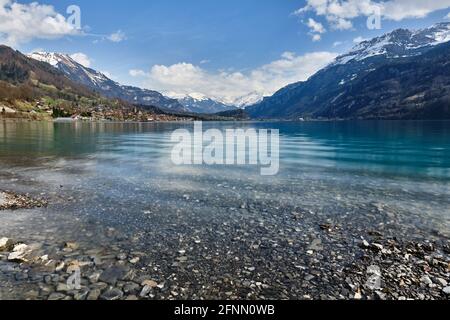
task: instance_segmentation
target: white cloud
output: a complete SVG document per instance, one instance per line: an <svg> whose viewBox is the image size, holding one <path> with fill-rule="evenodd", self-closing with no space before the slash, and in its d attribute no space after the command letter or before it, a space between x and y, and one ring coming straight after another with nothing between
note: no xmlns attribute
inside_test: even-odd
<svg viewBox="0 0 450 320"><path fill-rule="evenodd" d="M64 16L55 11L54 7L49 5L44 5L34 2L27 4L22 4L12 0L0 0L0 42L12 46L16 46L34 39L56 39L68 35L78 34L79 32L72 24L68 23Z"/></svg>
<svg viewBox="0 0 450 320"><path fill-rule="evenodd" d="M326 30L322 24L323 23L318 22L311 18L309 18L307 24L307 25L311 30L313 33L317 33L321 34L326 32Z"/></svg>
<svg viewBox="0 0 450 320"><path fill-rule="evenodd" d="M353 38L353 43L358 44L365 41L369 40L360 36L358 37L354 39Z"/></svg>
<svg viewBox="0 0 450 320"><path fill-rule="evenodd" d="M398 21L408 18L423 18L427 16L431 13L435 11L445 9L450 7L450 0L393 0L386 2L383 6L382 14L388 19Z"/></svg>
<svg viewBox="0 0 450 320"><path fill-rule="evenodd" d="M91 64L91 60L90 59L86 54L82 53L75 53L69 56L75 61L84 66L88 68L90 68Z"/></svg>
<svg viewBox="0 0 450 320"><path fill-rule="evenodd" d="M321 35L319 34L316 34L312 35L312 38L313 42L316 42L321 40Z"/></svg>
<svg viewBox="0 0 450 320"><path fill-rule="evenodd" d="M307 5L294 13L298 15L302 15L309 11L313 12L318 16L325 17L332 28L339 30L345 30L353 28L353 20L359 17L368 17L375 14L379 14L385 19L399 21L409 18L423 18L427 16L431 13L438 10L442 10L450 7L450 0L390 0L386 1L372 0L307 0Z"/></svg>
<svg viewBox="0 0 450 320"><path fill-rule="evenodd" d="M145 71L136 69L133 69L129 71L129 74L133 77L144 77L148 74Z"/></svg>
<svg viewBox="0 0 450 320"><path fill-rule="evenodd" d="M115 43L121 42L127 39L125 33L120 30L116 31L118 32L113 33L107 37L107 39L113 42L117 42Z"/></svg>
<svg viewBox="0 0 450 320"><path fill-rule="evenodd" d="M307 80L312 75L332 61L338 55L330 52L316 52L300 55L290 52L285 52L280 59L245 73L233 71L221 71L211 72L190 63L178 63L170 66L160 65L154 65L148 73L141 70L131 70L130 75L142 78L143 84L147 88L161 91L166 94L177 95L189 94L193 92L197 92L218 100L231 104L240 98L251 93L256 93L261 96L271 95L282 87L295 82Z"/></svg>
<svg viewBox="0 0 450 320"><path fill-rule="evenodd" d="M310 36L311 35L313 41L316 42L321 40L321 34L325 33L327 31L326 30L322 23L318 22L311 18L309 18L306 24L311 30Z"/></svg>

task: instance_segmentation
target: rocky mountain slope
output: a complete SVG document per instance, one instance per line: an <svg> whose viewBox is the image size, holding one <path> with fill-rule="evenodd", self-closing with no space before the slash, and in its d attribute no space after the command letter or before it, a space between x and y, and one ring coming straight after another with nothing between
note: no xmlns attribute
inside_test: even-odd
<svg viewBox="0 0 450 320"><path fill-rule="evenodd" d="M301 118L324 119L432 119L450 118L449 106L450 78L450 23L440 23L426 29L415 31L401 29L359 44L350 52L340 56L331 64L314 75L306 81L292 84L280 90L271 97L265 99L260 103L245 109L254 118L275 118L296 119Z"/></svg>
<svg viewBox="0 0 450 320"><path fill-rule="evenodd" d="M68 55L58 53L36 52L29 55L30 58L47 63L58 69L74 82L82 84L103 95L110 98L117 98L135 104L146 106L155 106L166 110L180 112L188 111L176 100L165 97L160 93L155 91L129 86L122 85L112 80L102 73L90 68L84 66L77 62Z"/></svg>
<svg viewBox="0 0 450 320"><path fill-rule="evenodd" d="M181 96L176 97L181 104L189 111L187 112L206 114L212 114L234 110L236 109L236 107L230 106L218 101L212 99L202 94L196 93L192 93L192 94Z"/></svg>

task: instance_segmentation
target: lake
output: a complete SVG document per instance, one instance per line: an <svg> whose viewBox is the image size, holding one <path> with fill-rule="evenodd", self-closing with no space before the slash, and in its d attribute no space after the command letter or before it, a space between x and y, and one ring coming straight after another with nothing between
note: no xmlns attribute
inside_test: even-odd
<svg viewBox="0 0 450 320"><path fill-rule="evenodd" d="M280 170L276 176L261 176L258 166L175 166L170 157L173 144L169 139L173 130L181 128L192 130L193 123L22 123L0 122L0 189L46 199L49 204L46 208L0 212L0 235L19 239L26 243L39 243L42 251L56 252L61 244L68 241L80 242L85 258L99 248L140 258L134 265L165 286L153 296L161 298L301 298L305 295L316 297L333 292L342 295L335 275L342 271L345 265L361 259L360 242L376 235L385 239L400 239L406 241L432 241L447 243L450 236L450 122L416 122L377 121L371 122L319 122L203 123L204 129L251 128L280 130ZM8 276L16 271L4 271L5 283L16 284L17 280ZM11 290L4 289L3 296L12 296ZM322 278L326 275L324 281L304 280Z"/></svg>

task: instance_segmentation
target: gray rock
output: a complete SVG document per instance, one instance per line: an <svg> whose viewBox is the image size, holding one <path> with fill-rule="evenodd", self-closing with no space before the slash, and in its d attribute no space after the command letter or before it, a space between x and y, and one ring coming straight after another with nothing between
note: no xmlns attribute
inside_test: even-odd
<svg viewBox="0 0 450 320"><path fill-rule="evenodd" d="M114 301L122 299L124 295L122 291L121 290L117 288L113 288L113 289L108 290L101 295L100 299L105 300Z"/></svg>
<svg viewBox="0 0 450 320"><path fill-rule="evenodd" d="M59 283L57 286L56 291L59 292L65 292L69 291L69 289L67 285L68 284L63 283Z"/></svg>
<svg viewBox="0 0 450 320"><path fill-rule="evenodd" d="M369 242L365 240L363 240L360 245L362 248L369 248L370 246Z"/></svg>
<svg viewBox="0 0 450 320"><path fill-rule="evenodd" d="M150 286L146 285L142 290L140 294L140 297L144 298L148 296L148 295L152 290L152 288Z"/></svg>
<svg viewBox="0 0 450 320"><path fill-rule="evenodd" d="M426 276L421 277L420 282L421 280L421 283L427 286L429 286L433 284L433 283L429 276L425 275Z"/></svg>
<svg viewBox="0 0 450 320"><path fill-rule="evenodd" d="M100 272L96 272L92 273L92 274L88 276L90 283L94 284L98 282L100 277L102 273Z"/></svg>
<svg viewBox="0 0 450 320"><path fill-rule="evenodd" d="M445 287L449 284L448 283L445 279L440 278L436 278L435 281L438 284L443 287Z"/></svg>
<svg viewBox="0 0 450 320"><path fill-rule="evenodd" d="M450 295L450 286L446 287L443 289L443 291L444 293L448 295Z"/></svg>
<svg viewBox="0 0 450 320"><path fill-rule="evenodd" d="M323 250L322 241L321 239L314 239L308 248L308 250L318 251L322 251Z"/></svg>
<svg viewBox="0 0 450 320"><path fill-rule="evenodd" d="M88 289L84 289L77 292L74 295L74 300L81 301L86 300L88 296L90 293Z"/></svg>
<svg viewBox="0 0 450 320"><path fill-rule="evenodd" d="M384 249L383 245L376 243L372 243L371 248L373 249L371 250L378 251L382 251Z"/></svg>
<svg viewBox="0 0 450 320"><path fill-rule="evenodd" d="M98 300L100 296L101 292L100 289L94 289L90 291L87 297L87 300L92 301Z"/></svg>
<svg viewBox="0 0 450 320"><path fill-rule="evenodd" d="M99 278L100 281L103 282L113 285L115 285L116 284L118 280L123 280L129 272L129 268L124 266L113 266L103 271Z"/></svg>
<svg viewBox="0 0 450 320"><path fill-rule="evenodd" d="M117 255L117 259L121 261L126 260L127 258L127 254L123 253L121 253Z"/></svg>
<svg viewBox="0 0 450 320"><path fill-rule="evenodd" d="M23 244L19 244L14 247L13 252L9 254L8 259L10 261L19 263L24 262L28 261L27 260L26 256L30 253L30 249L27 245Z"/></svg>
<svg viewBox="0 0 450 320"><path fill-rule="evenodd" d="M65 295L61 293L52 293L48 298L48 300L62 300L66 298L66 295Z"/></svg>
<svg viewBox="0 0 450 320"><path fill-rule="evenodd" d="M133 282L131 282L124 285L123 290L126 294L132 294L138 292L138 291L140 287L139 285Z"/></svg>
<svg viewBox="0 0 450 320"><path fill-rule="evenodd" d="M11 239L7 238L1 238L0 241L0 252L6 251L10 251L12 250L14 246L14 242Z"/></svg>

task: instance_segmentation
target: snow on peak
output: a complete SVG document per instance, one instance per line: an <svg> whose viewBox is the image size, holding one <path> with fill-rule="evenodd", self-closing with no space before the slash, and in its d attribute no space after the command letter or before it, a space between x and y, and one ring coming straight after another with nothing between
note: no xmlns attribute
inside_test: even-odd
<svg viewBox="0 0 450 320"><path fill-rule="evenodd" d="M111 80L103 74L94 70L84 66L78 62L73 59L70 55L66 54L57 53L51 52L35 52L28 55L31 58L39 61L48 63L54 67L62 71L71 76L76 75L81 75L81 77L86 77L94 84L98 86L102 86L106 82Z"/></svg>
<svg viewBox="0 0 450 320"><path fill-rule="evenodd" d="M72 59L69 55L65 54L50 52L34 52L27 56L29 57L36 60L40 61L45 62L55 67L60 63L63 63L70 66L75 67L77 63L77 62Z"/></svg>
<svg viewBox="0 0 450 320"><path fill-rule="evenodd" d="M191 93L186 96L189 97L195 100L199 101L203 101L212 100L205 95L201 93Z"/></svg>
<svg viewBox="0 0 450 320"><path fill-rule="evenodd" d="M263 100L263 96L260 94L256 92L252 92L248 94L239 98L234 101L233 100L233 105L234 105L239 108L244 108L251 105L261 102Z"/></svg>
<svg viewBox="0 0 450 320"><path fill-rule="evenodd" d="M346 64L351 61L361 61L374 56L384 55L389 58L406 57L421 54L420 50L426 48L450 41L450 23L444 22L433 25L429 28L418 30L398 29L384 35L369 40L363 41L356 45L349 53L339 56L332 65Z"/></svg>

